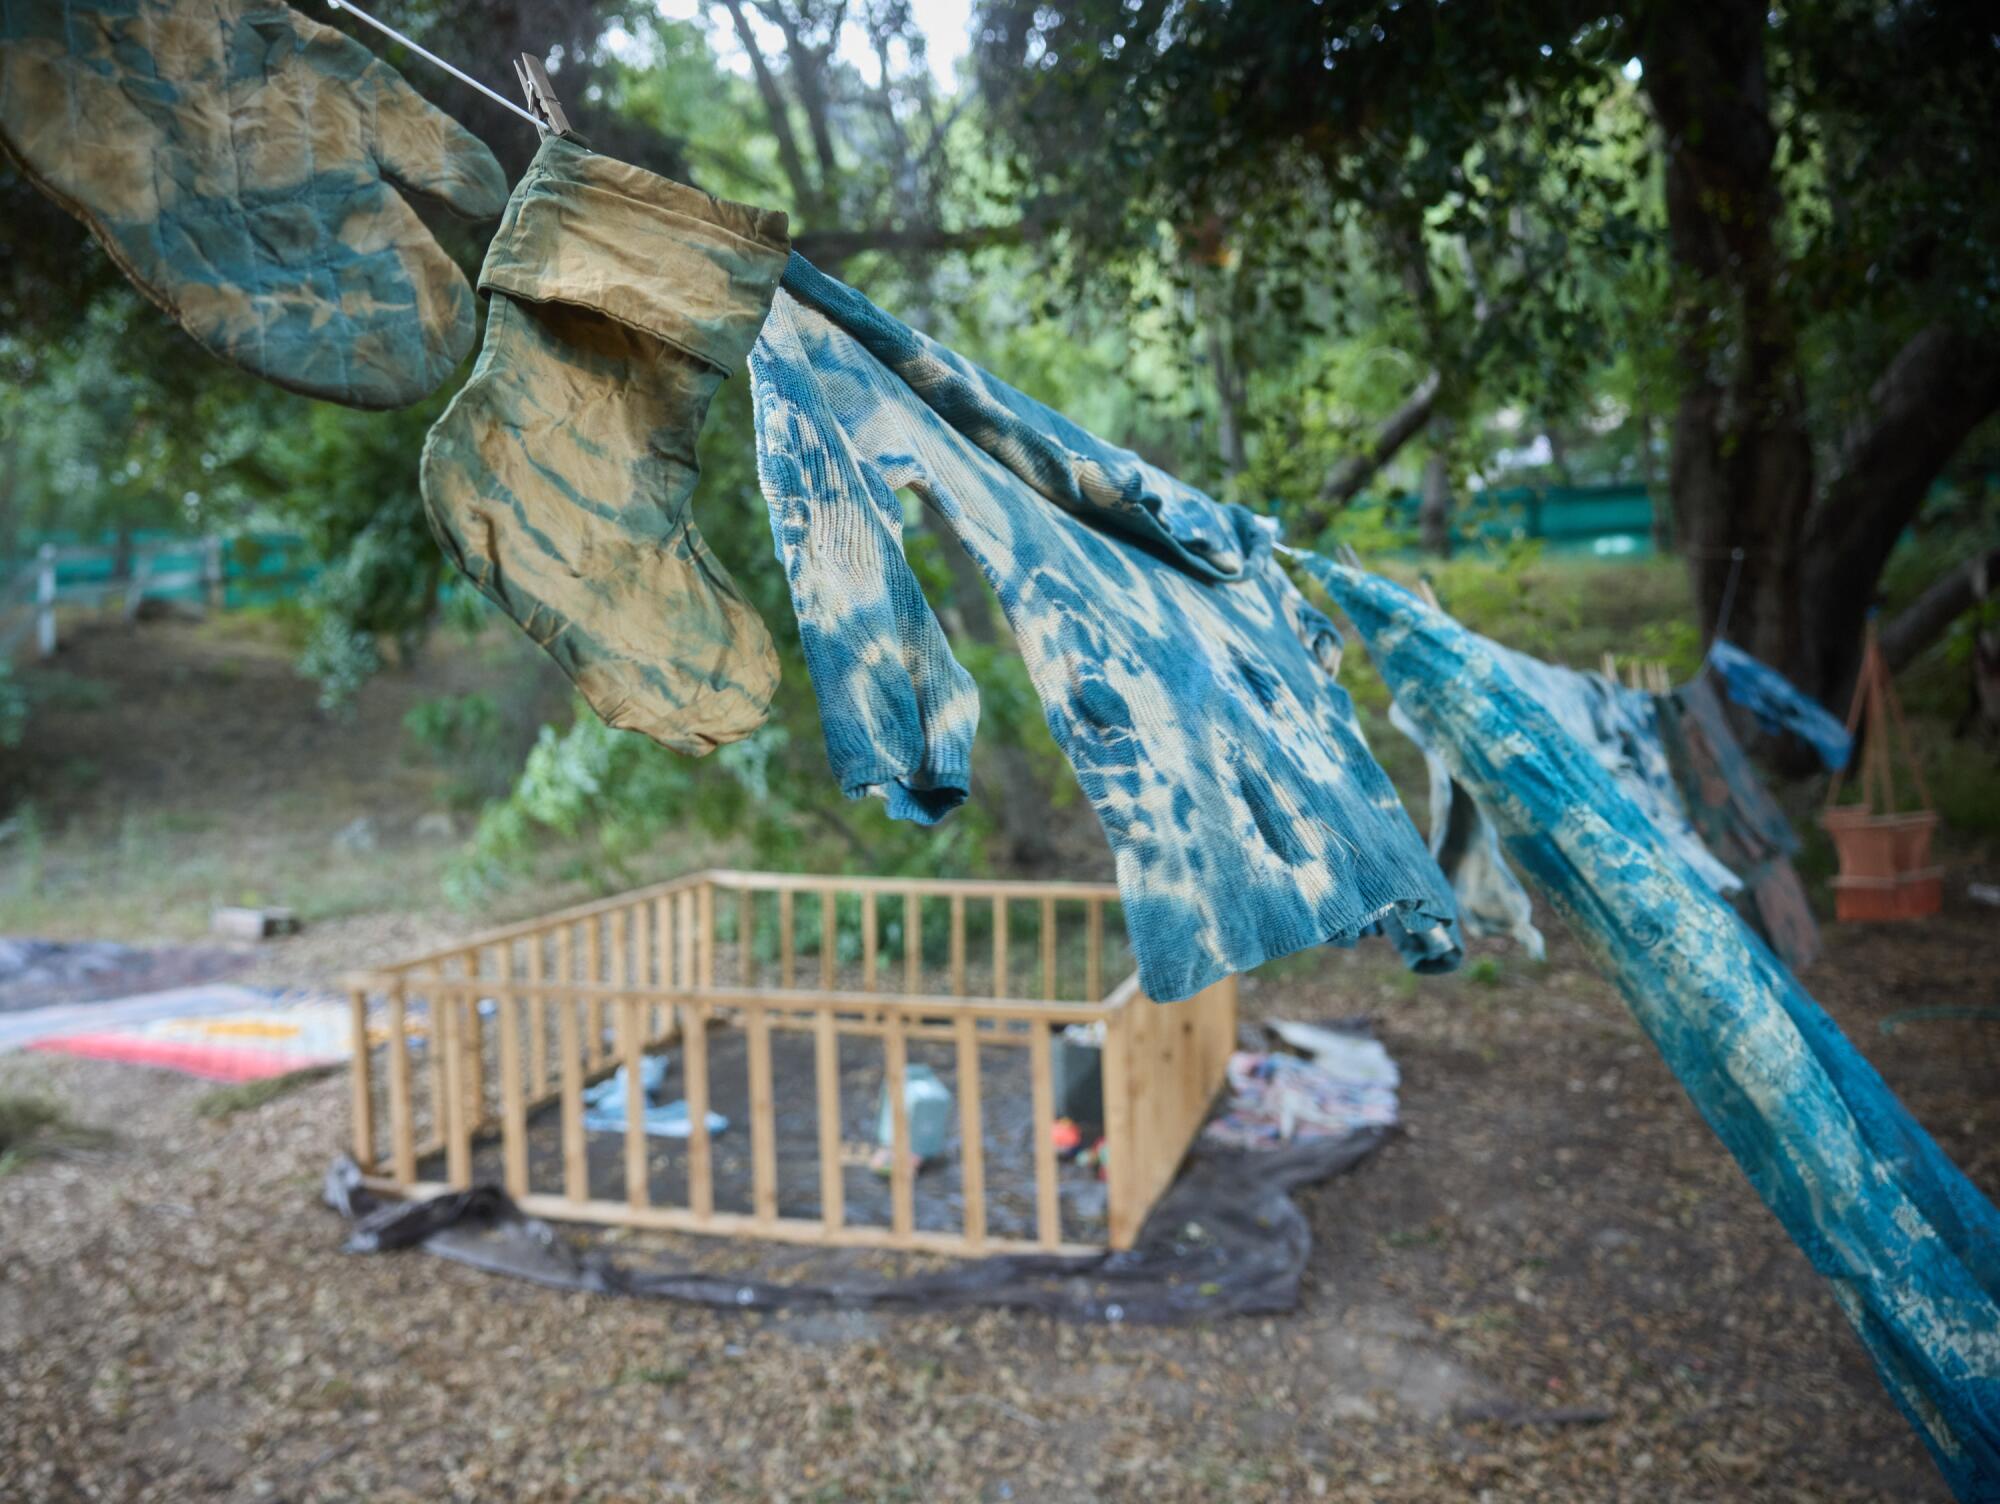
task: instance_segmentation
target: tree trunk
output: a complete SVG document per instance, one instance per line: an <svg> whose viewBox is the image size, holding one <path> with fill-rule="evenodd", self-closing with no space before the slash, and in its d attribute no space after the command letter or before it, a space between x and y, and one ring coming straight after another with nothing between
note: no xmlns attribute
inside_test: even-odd
<svg viewBox="0 0 2000 1504"><path fill-rule="evenodd" d="M1225 473L1232 478L1248 468L1247 446L1244 430L1245 391L1224 326L1225 313L1211 306L1204 314L1206 344L1218 401L1218 444Z"/></svg>
<svg viewBox="0 0 2000 1504"><path fill-rule="evenodd" d="M1899 537L1916 517L1933 483L1971 432L2000 406L2000 345L1937 324L1920 331L1897 353L1871 392L1868 405L1844 439L1806 535L1804 610L1812 652L1800 683L1828 704L1843 704L1858 671L1864 622L1875 601L1881 573Z"/></svg>
<svg viewBox="0 0 2000 1504"><path fill-rule="evenodd" d="M1950 569L1891 621L1881 627L1879 641L1885 661L1892 672L1902 669L1943 635L1957 618L1989 597L2000 578L2000 547L1984 551Z"/></svg>
<svg viewBox="0 0 2000 1504"><path fill-rule="evenodd" d="M1673 428L1669 489L1694 583L1704 640L1721 631L1787 675L1809 684L1800 551L1814 483L1795 325L1783 292L1784 262L1773 232L1782 208L1772 166L1776 135L1768 107L1764 55L1765 7L1756 0L1722 0L1691 7L1662 0L1640 27L1645 83L1666 138L1665 190L1670 249L1685 286L1675 320L1682 393ZM1733 573L1739 572L1728 622L1719 619Z"/></svg>
<svg viewBox="0 0 2000 1504"><path fill-rule="evenodd" d="M1441 558L1449 558L1452 551L1452 523L1453 501L1448 457L1442 448L1433 450L1427 459L1422 479L1419 508L1420 544L1425 552Z"/></svg>
<svg viewBox="0 0 2000 1504"><path fill-rule="evenodd" d="M1669 245L1684 287L1675 319L1683 390L1673 432L1670 490L1675 519L1695 585L1704 639L1725 633L1826 704L1844 707L1859 661L1863 626L1890 553L1954 451L2000 404L2000 342L1941 325L1919 331L1891 361L1840 447L1816 506L1795 320L1785 295L1786 269L1775 235L1783 211L1772 166L1775 137L1764 80L1765 6L1755 0L1719 0L1696 7L1659 0L1639 28L1646 85L1665 137ZM1728 622L1718 620L1733 572L1740 572Z"/></svg>

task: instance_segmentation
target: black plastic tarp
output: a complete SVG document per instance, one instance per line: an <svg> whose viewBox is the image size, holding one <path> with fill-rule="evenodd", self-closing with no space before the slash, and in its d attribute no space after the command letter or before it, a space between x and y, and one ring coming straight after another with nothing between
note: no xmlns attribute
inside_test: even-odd
<svg viewBox="0 0 2000 1504"><path fill-rule="evenodd" d="M1351 1169L1382 1145L1394 1129L1366 1128L1337 1139L1312 1140L1265 1151L1225 1150L1198 1143L1175 1183L1156 1206L1133 1249L1090 1256L1009 1255L957 1260L944 1270L891 1278L862 1266L863 1250L826 1250L810 1276L793 1279L747 1277L623 1258L521 1212L499 1187L488 1184L418 1202L387 1201L367 1191L352 1160L338 1160L326 1177L326 1200L352 1223L349 1251L381 1253L417 1248L461 1263L557 1288L757 1310L1005 1308L1038 1311L1083 1322L1184 1323L1222 1314L1267 1314L1293 1309L1311 1244L1310 1228L1292 1193Z"/></svg>

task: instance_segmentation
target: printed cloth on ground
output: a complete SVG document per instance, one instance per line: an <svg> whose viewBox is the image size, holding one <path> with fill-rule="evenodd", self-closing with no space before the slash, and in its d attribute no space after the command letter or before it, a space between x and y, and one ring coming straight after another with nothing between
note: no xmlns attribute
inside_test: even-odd
<svg viewBox="0 0 2000 1504"><path fill-rule="evenodd" d="M1226 1068L1231 1097L1225 1110L1202 1128L1204 1141L1242 1149L1267 1149L1294 1142L1343 1137L1361 1128L1394 1126L1398 1118L1398 1094L1392 1061L1387 1079L1377 1072L1342 1072L1317 1059L1309 1061L1290 1054L1240 1051L1232 1054ZM1378 1042L1369 1040L1384 1061L1388 1059Z"/></svg>
<svg viewBox="0 0 2000 1504"><path fill-rule="evenodd" d="M483 265L480 288L492 295L485 341L471 378L433 428L423 451L422 491L434 534L450 559L555 659L606 723L696 755L747 735L764 721L779 669L766 628L694 526L690 501L699 476L695 445L712 396L754 341L787 256L786 216L723 201L551 136L515 190Z"/></svg>
<svg viewBox="0 0 2000 1504"><path fill-rule="evenodd" d="M1509 857L1542 888L1613 980L1714 1131L1830 1287L1874 1359L1881 1377L1962 1500L2000 1499L2000 1216L1942 1152L1835 1025L1604 770L1513 677L1491 646L1391 582L1315 558L1308 563L1355 624L1390 689L1500 829Z"/></svg>
<svg viewBox="0 0 2000 1504"><path fill-rule="evenodd" d="M1775 670L1729 642L1718 637L1711 645L1705 665L1714 669L1729 700L1750 712L1769 735L1790 733L1810 744L1828 771L1844 769L1851 753L1851 739L1841 722Z"/></svg>
<svg viewBox="0 0 2000 1504"><path fill-rule="evenodd" d="M209 0L0 0L0 145L36 187L87 224L122 271L208 350L266 380L309 395L371 409L409 404L439 387L472 348L475 302L462 274L404 198L421 195L473 220L491 219L506 201L506 180L490 151L361 44L280 4Z"/></svg>
<svg viewBox="0 0 2000 1504"><path fill-rule="evenodd" d="M1444 969L1458 960L1452 895L1358 731L1347 693L1333 680L1339 638L1273 561L1274 528L1242 508L1222 506L1084 431L904 326L795 256L750 361L762 478L836 777L849 797L881 795L895 817L933 823L965 799L979 701L903 555L904 489L950 529L990 582L1014 631L1052 730L1108 834L1143 988L1156 1000L1185 998L1220 977L1317 943L1347 943L1381 925L1420 969Z"/></svg>

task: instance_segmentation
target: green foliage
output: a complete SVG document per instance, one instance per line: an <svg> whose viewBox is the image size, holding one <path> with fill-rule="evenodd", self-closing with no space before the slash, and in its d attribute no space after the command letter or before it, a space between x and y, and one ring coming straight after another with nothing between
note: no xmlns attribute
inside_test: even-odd
<svg viewBox="0 0 2000 1504"><path fill-rule="evenodd" d="M64 1113L58 1104L44 1097L16 1094L0 1095L0 1154L19 1151L44 1130L63 1121Z"/></svg>
<svg viewBox="0 0 2000 1504"><path fill-rule="evenodd" d="M195 1100L192 1110L197 1117L220 1121L245 1111L254 1110L310 1084L344 1072L346 1068L340 1065L321 1065L301 1069L277 1076L230 1084L206 1091Z"/></svg>
<svg viewBox="0 0 2000 1504"><path fill-rule="evenodd" d="M5 1175L34 1158L69 1149L94 1147L109 1141L108 1133L76 1124L61 1104L44 1096L0 1091L0 1175Z"/></svg>
<svg viewBox="0 0 2000 1504"><path fill-rule="evenodd" d="M469 808L507 793L520 767L521 739L499 702L491 695L475 692L423 700L406 712L402 727L412 755L446 770L449 775L444 790L447 802L458 808Z"/></svg>
<svg viewBox="0 0 2000 1504"><path fill-rule="evenodd" d="M1472 959L1465 967L1464 974L1467 984L1483 988L1490 989L1500 986L1504 976L1504 969L1498 958L1491 956L1479 956Z"/></svg>
<svg viewBox="0 0 2000 1504"><path fill-rule="evenodd" d="M438 594L445 567L422 511L416 467L424 436L451 394L446 392L394 413L366 413L272 393L263 400L258 443L239 465L240 472L254 478L265 513L303 534L323 568L304 599L310 633L300 667L322 684L322 702L328 709L340 709L368 676L383 666L385 642L407 662L436 622Z"/></svg>

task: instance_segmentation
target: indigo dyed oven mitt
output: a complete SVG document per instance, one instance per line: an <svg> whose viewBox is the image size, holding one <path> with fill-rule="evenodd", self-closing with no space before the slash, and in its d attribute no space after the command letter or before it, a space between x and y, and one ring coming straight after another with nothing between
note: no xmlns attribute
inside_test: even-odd
<svg viewBox="0 0 2000 1504"><path fill-rule="evenodd" d="M488 148L426 101L364 46L279 4L220 0L0 0L0 142L31 182L87 224L125 274L212 353L284 388L368 409L407 405L438 387L471 348L476 325L471 289L402 195L423 194L472 219L490 219L505 203L505 178Z"/></svg>
<svg viewBox="0 0 2000 1504"><path fill-rule="evenodd" d="M767 630L695 528L689 502L698 478L695 443L714 392L755 341L789 253L785 215L724 202L554 136L546 140L509 202L481 273L481 290L491 295L484 345L470 380L432 430L424 449L421 484L432 529L451 560L557 661L605 722L696 755L747 735L763 722L779 671Z"/></svg>

